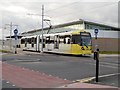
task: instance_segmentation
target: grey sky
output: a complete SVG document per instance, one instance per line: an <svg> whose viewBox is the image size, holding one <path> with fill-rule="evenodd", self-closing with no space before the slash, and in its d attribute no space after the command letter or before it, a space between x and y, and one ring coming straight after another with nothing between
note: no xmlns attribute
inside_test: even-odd
<svg viewBox="0 0 120 90"><path fill-rule="evenodd" d="M41 5L44 4L45 8L45 18L47 18L51 20L52 25L69 22L81 19L84 19L90 21L101 23L117 27L118 25L118 0L109 0L98 2L100 0L92 0L90 3L90 0L66 0L65 2L61 2L64 0L19 0L21 1L14 0L4 1L6 0L1 0L0 3L0 21L1 19L0 26L0 31L2 31L3 33L2 29L5 25L6 24L10 24L10 22L13 22L13 24L18 24L19 26L18 28L19 32L23 32L35 29L41 28L41 16L37 16L33 15L30 16L26 14L29 13L37 14L41 15ZM7 26L8 27L4 30L4 36L9 35L9 27ZM46 25L48 24L44 23L45 26L48 26ZM2 34L0 37L1 40L2 36ZM13 31L15 27L13 27Z"/></svg>

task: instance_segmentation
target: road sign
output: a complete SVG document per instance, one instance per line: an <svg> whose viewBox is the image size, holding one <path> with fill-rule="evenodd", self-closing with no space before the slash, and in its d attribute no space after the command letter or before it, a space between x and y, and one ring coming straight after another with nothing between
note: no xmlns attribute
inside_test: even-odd
<svg viewBox="0 0 120 90"><path fill-rule="evenodd" d="M18 30L16 28L14 31L15 43L15 54L17 54L17 46L16 48L17 44L17 40L18 34L17 36Z"/></svg>
<svg viewBox="0 0 120 90"><path fill-rule="evenodd" d="M98 29L94 29L95 37L97 40L97 36L99 31Z"/></svg>
<svg viewBox="0 0 120 90"><path fill-rule="evenodd" d="M97 29L95 29L94 32L96 34L98 34L99 30Z"/></svg>
<svg viewBox="0 0 120 90"><path fill-rule="evenodd" d="M18 30L16 28L14 31L15 36L18 32Z"/></svg>

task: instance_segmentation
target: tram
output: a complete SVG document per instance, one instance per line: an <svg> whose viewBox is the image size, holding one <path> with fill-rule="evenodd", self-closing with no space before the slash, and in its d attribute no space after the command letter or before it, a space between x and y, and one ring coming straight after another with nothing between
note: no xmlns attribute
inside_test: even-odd
<svg viewBox="0 0 120 90"><path fill-rule="evenodd" d="M91 35L90 33L85 31L86 30L79 30L75 31L71 31L58 33L50 34L44 34L43 36L43 45L42 43L42 35L38 35L30 36L22 37L21 42L21 46L23 49L24 50L30 50L37 51L41 51L42 47L42 44L43 46L43 52L47 52L56 53L65 54L80 55L85 55L92 54L92 40Z"/></svg>

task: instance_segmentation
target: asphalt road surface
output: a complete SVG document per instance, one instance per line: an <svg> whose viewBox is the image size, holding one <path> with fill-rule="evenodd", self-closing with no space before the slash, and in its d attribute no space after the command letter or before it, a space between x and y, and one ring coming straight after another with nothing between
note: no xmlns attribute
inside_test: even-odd
<svg viewBox="0 0 120 90"><path fill-rule="evenodd" d="M23 68L27 68L31 70L42 72L46 74L61 78L66 79L72 81L80 80L86 78L93 77L95 76L96 66L96 61L92 59L94 58L90 56L79 57L77 56L68 56L52 54L46 54L44 53L43 55L39 54L23 54L21 55L17 54L15 55L11 54L7 55L7 54L2 56L2 60L3 62L11 64L22 67ZM106 57L104 56L105 57L100 57L100 67L99 76L104 76L104 80L102 77L99 84L111 85L114 86L118 87L118 77L117 79L118 71L118 57L114 56L111 57L107 56ZM3 87L10 87L10 86L10 85L5 84L5 81L3 81ZM111 79L110 77L112 77L112 81ZM115 75L110 75L113 74ZM13 87L15 86L11 86Z"/></svg>

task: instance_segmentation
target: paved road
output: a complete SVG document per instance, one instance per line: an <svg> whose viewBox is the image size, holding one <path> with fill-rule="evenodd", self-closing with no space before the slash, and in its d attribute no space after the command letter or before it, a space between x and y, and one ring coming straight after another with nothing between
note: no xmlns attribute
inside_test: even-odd
<svg viewBox="0 0 120 90"><path fill-rule="evenodd" d="M99 78L99 82L92 81L91 83L94 84L109 85L112 86L119 87L118 82L118 77L120 77L120 73L118 76L118 74L114 75L115 74L112 75L111 73L111 75L103 77L101 77Z"/></svg>
<svg viewBox="0 0 120 90"><path fill-rule="evenodd" d="M46 73L46 74L61 78L66 79L73 81L75 81L81 79L90 77L94 77L95 75L95 60L92 59L94 58L88 57L83 57L67 56L51 54L42 54L44 55L38 54L26 54L24 55L3 55L3 62L4 62L15 65L22 67L27 68L31 70L42 72ZM100 76L103 75L113 74L118 73L118 57L110 57L106 56L108 57L101 57L100 60ZM114 81L117 81L117 78L114 78ZM110 84L108 83L108 85L112 85Z"/></svg>
<svg viewBox="0 0 120 90"><path fill-rule="evenodd" d="M9 82L5 80L3 80L2 83L2 88L19 88Z"/></svg>

